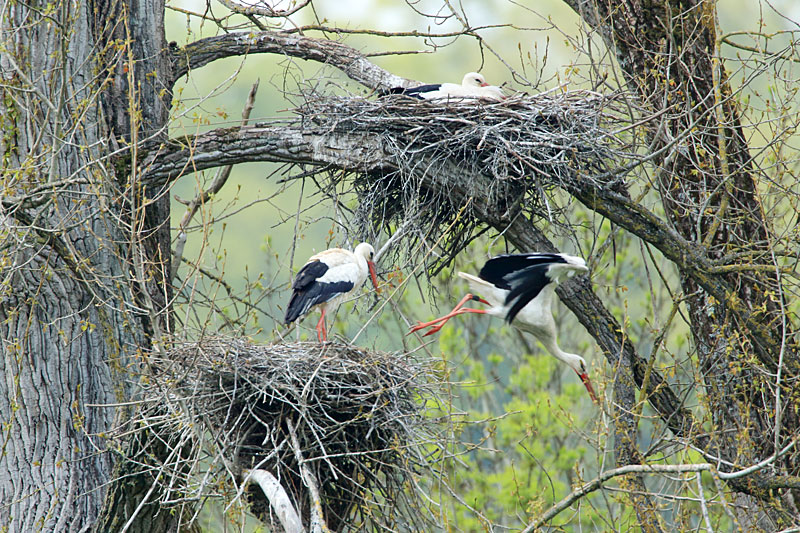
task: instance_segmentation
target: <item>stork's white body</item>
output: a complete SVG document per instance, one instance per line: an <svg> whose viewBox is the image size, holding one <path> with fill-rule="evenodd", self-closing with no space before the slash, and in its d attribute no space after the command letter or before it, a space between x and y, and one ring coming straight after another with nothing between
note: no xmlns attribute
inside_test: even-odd
<svg viewBox="0 0 800 533"><path fill-rule="evenodd" d="M398 92L428 100L449 99L485 99L495 101L501 101L504 97L503 91L500 87L489 85L481 74L473 72L465 74L461 84L448 83L424 85L419 87L407 89L399 89Z"/></svg>
<svg viewBox="0 0 800 533"><path fill-rule="evenodd" d="M522 330L531 333L547 345L542 337L554 339L555 325L552 313L552 303L556 285L578 273L588 271L585 261L581 258L564 254L557 254L567 262L563 263L550 263L546 274L550 281L543 285L536 296L522 308L514 318L513 325ZM458 276L468 281L472 291L478 293L488 301L493 306L485 313L502 318L508 317L512 302L506 302L511 291L499 287L493 283L474 275L463 272L458 272Z"/></svg>
<svg viewBox="0 0 800 533"><path fill-rule="evenodd" d="M555 285L551 283L545 286L538 295L517 314L512 325L537 337L549 348L544 338L554 339L551 332L555 331L555 324L551 309ZM490 303L492 307L485 310L487 314L503 319L508 315L509 306L505 304L509 291L499 288L494 285L471 274L463 272L458 272L458 276L468 281L472 292L478 293Z"/></svg>
<svg viewBox="0 0 800 533"><path fill-rule="evenodd" d="M578 273L589 271L583 258L562 254L533 254L513 254L495 257L486 262L478 276L459 271L458 276L468 281L472 291L480 296L466 295L448 315L424 324L419 324L411 329L415 331L425 327L434 326L426 335L438 331L449 318L464 313L478 313L504 318L515 327L536 337L553 356L567 364L580 376L593 400L597 401L586 370L586 362L581 356L562 351L556 341L556 328L552 313L552 303L556 285ZM487 309L462 308L471 299L491 306Z"/></svg>
<svg viewBox="0 0 800 533"><path fill-rule="evenodd" d="M369 272L368 261L363 253L358 254L342 248L332 248L321 252L311 257L308 262L319 261L326 264L329 269L320 277L315 282L332 284L343 282L352 283L353 288L346 292L339 292L329 300L318 305L332 312L343 302L354 295L367 279Z"/></svg>
<svg viewBox="0 0 800 533"><path fill-rule="evenodd" d="M518 312L511 323L515 327L535 336L553 356L566 363L580 374L580 368L585 366L585 361L581 356L562 351L556 341L556 329L552 311L552 304L556 285L578 273L589 271L583 258L558 253L567 263L551 263L546 274L550 281L542 286L537 295ZM468 273L459 272L458 276L467 280L472 290L485 298L493 306L485 313L502 318L508 317L512 302L507 302L510 291L499 287L490 282Z"/></svg>

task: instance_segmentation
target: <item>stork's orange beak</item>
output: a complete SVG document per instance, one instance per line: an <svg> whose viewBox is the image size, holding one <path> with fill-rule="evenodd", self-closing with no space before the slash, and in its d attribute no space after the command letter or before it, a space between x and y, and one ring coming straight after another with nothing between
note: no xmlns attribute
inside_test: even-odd
<svg viewBox="0 0 800 533"><path fill-rule="evenodd" d="M588 374L584 372L585 373L576 372L579 376L588 392L592 400L595 404L600 405L600 403L596 395L590 380Z"/></svg>
<svg viewBox="0 0 800 533"><path fill-rule="evenodd" d="M375 288L377 293L380 293L380 288L378 287L378 283L375 266L372 261L367 261L369 272L373 285Z"/></svg>

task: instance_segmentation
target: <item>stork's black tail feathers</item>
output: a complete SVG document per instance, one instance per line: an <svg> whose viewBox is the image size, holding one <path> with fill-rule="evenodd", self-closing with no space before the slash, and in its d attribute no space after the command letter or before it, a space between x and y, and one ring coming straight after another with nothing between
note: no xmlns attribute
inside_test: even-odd
<svg viewBox="0 0 800 533"><path fill-rule="evenodd" d="M311 306L310 300L306 296L306 291L296 291L292 293L288 306L287 306L284 320L284 324L288 325L304 314L307 313Z"/></svg>

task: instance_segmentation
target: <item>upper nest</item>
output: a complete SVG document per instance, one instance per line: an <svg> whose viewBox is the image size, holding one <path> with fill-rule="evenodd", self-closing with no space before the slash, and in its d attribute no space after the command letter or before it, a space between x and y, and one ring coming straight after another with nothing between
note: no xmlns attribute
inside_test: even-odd
<svg viewBox="0 0 800 533"><path fill-rule="evenodd" d="M375 240L377 231L399 223L413 226L411 234L434 241L443 235L444 258L461 250L485 223L487 204L495 221L508 221L520 214L545 217L554 222L558 207L548 200L547 192L579 176L602 181L603 186L614 186L613 170L626 163L631 155L620 138L610 133L631 120L625 117L622 94L607 96L588 91L561 92L554 91L532 96L517 96L498 103L471 100L439 102L422 101L400 95L369 100L362 98L328 96L310 100L297 110L304 124L335 133L378 135L391 163L384 170L356 173L354 182L360 205L355 220L364 237ZM469 202L471 198L483 203L483 223ZM332 179L341 183L341 174L332 173Z"/></svg>
<svg viewBox="0 0 800 533"><path fill-rule="evenodd" d="M171 351L156 371L147 394L147 409L138 424L158 429L159 438L173 446L176 459L162 479L166 488L176 486L196 497L220 490L226 472L255 468L268 471L277 478L307 522L310 510L308 492L298 465L298 455L311 473L320 493L328 526L335 532L345 525L392 527L399 522L428 529L422 506L409 484L424 471L432 472L431 461L441 444L434 434L435 421L423 414L426 400L435 399L436 381L430 368L400 355L371 352L341 344L302 343L258 345L237 339L215 338L180 346ZM248 491L255 512L269 522L271 510L259 490ZM202 471L220 473L216 480ZM165 490L165 501L176 497ZM175 476L181 477L184 483L173 483Z"/></svg>

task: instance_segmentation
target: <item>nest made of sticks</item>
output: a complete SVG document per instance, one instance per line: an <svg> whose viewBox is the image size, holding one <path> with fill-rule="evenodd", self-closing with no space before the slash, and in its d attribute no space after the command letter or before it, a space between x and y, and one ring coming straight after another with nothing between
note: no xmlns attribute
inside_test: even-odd
<svg viewBox="0 0 800 533"><path fill-rule="evenodd" d="M396 354L377 353L338 343L299 343L258 345L237 338L208 338L198 343L189 343L174 348L154 368L141 414L135 425L154 430L160 441L170 445L169 461L162 465L159 478L165 503L177 501L176 493L188 500L215 495L231 501L235 487L248 469L266 470L275 477L288 494L307 525L311 511L308 481L301 469L302 464L319 493L326 523L332 531L366 529L425 530L432 526L415 481L423 474L429 479L437 478L436 456L445 448L436 432L439 424L425 409L438 404L438 379L430 366ZM261 519L276 525L275 517L261 490L252 486L247 490L252 509Z"/></svg>
<svg viewBox="0 0 800 533"><path fill-rule="evenodd" d="M532 96L520 95L495 103L477 100L423 101L399 95L373 99L329 96L310 98L296 110L304 126L337 134L378 136L392 163L386 169L358 172L351 176L360 206L353 217L359 236L377 242L380 231L402 228L417 239L405 239L408 251L421 239L439 243L442 251L431 272L440 270L486 226L467 199L481 199L483 210L492 209L497 220L510 220L521 213L558 223L558 206L548 199L548 193L579 176L600 181L603 187L620 187L624 176L614 176L613 170L629 163L635 157L626 141L613 132L630 123L629 109L624 94L603 95L592 91L552 91ZM340 171L329 173L334 184L344 183L345 175Z"/></svg>

